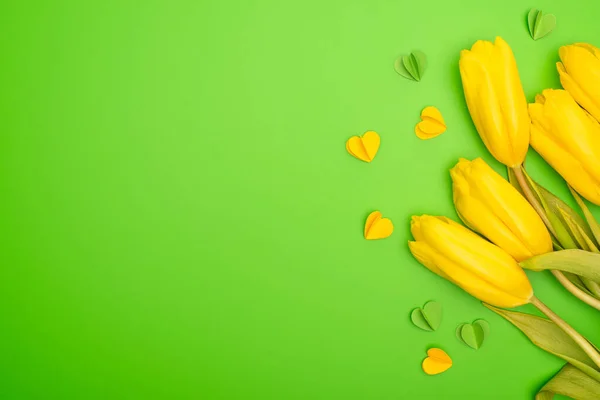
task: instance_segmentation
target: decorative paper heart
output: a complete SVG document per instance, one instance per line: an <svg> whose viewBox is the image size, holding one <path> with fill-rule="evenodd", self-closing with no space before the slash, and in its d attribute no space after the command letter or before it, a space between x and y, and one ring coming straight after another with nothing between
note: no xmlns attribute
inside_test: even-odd
<svg viewBox="0 0 600 400"><path fill-rule="evenodd" d="M531 37L535 40L542 38L552 32L556 26L556 17L552 14L543 14L541 10L535 9L531 9L528 15L528 24L529 30Z"/></svg>
<svg viewBox="0 0 600 400"><path fill-rule="evenodd" d="M354 136L348 139L346 143L346 149L351 155L365 162L371 162L377 153L380 145L380 137L375 131L368 131L360 137L358 136Z"/></svg>
<svg viewBox="0 0 600 400"><path fill-rule="evenodd" d="M433 138L445 132L446 130L446 125L444 120L439 110L436 107L430 106L423 109L421 113L421 121L416 125L415 130L416 135L421 139L425 140Z"/></svg>
<svg viewBox="0 0 600 400"><path fill-rule="evenodd" d="M411 313L410 318L414 325L424 330L429 331L435 331L440 326L442 315L442 306L439 302L431 301L426 303L423 308L415 308Z"/></svg>
<svg viewBox="0 0 600 400"><path fill-rule="evenodd" d="M365 239L369 240L373 240L386 238L390 236L393 232L393 225L391 221L387 218L382 218L382 214L378 211L373 211L367 218L365 225L364 231L364 235Z"/></svg>
<svg viewBox="0 0 600 400"><path fill-rule="evenodd" d="M489 323L484 320L480 319L475 321L471 324L468 323L462 324L457 327L456 334L460 341L464 342L465 344L474 349L477 350L481 347L484 341L489 335Z"/></svg>
<svg viewBox="0 0 600 400"><path fill-rule="evenodd" d="M428 357L424 359L422 364L422 368L425 373L429 375L435 375L444 372L449 369L452 365L452 361L448 354L442 350L438 348L432 348L427 350Z"/></svg>
<svg viewBox="0 0 600 400"><path fill-rule="evenodd" d="M427 58L425 54L421 51L415 50L409 55L400 56L395 62L394 66L397 73L406 78L411 80L420 81L423 76L427 66Z"/></svg>

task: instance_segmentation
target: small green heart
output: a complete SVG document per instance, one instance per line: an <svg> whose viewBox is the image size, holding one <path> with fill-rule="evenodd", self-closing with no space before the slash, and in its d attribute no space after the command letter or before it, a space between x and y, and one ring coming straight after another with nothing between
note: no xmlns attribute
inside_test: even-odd
<svg viewBox="0 0 600 400"><path fill-rule="evenodd" d="M405 68L403 64L403 56L401 56L395 61L394 66L394 67L397 73L405 78L412 80L415 80L412 76Z"/></svg>
<svg viewBox="0 0 600 400"><path fill-rule="evenodd" d="M409 55L405 55L400 57L396 60L394 65L396 72L405 78L417 81L421 80L427 66L427 58L425 54L421 51L415 50Z"/></svg>
<svg viewBox="0 0 600 400"><path fill-rule="evenodd" d="M483 331L484 335L484 339L488 337L490 332L489 323L486 321L482 319L481 319L474 321L473 325L474 324L480 326Z"/></svg>
<svg viewBox="0 0 600 400"><path fill-rule="evenodd" d="M440 325L442 316L442 307L440 303L433 301L429 301L431 302L426 303L423 308L417 308L411 311L411 320L414 325L424 330L429 331L434 331L438 329Z"/></svg>
<svg viewBox="0 0 600 400"><path fill-rule="evenodd" d="M528 26L531 37L535 40L542 38L552 32L556 26L556 17L552 14L543 14L541 10L536 9L532 9L529 13L527 18L528 22Z"/></svg>
<svg viewBox="0 0 600 400"><path fill-rule="evenodd" d="M456 334L459 339L473 349L478 350L482 345L487 336L489 336L489 324L484 320L475 320L472 324L467 323L462 324L457 327Z"/></svg>

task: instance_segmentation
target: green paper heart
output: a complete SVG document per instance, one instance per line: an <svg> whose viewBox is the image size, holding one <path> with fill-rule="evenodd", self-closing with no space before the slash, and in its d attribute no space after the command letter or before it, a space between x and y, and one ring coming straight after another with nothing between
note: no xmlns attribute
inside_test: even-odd
<svg viewBox="0 0 600 400"><path fill-rule="evenodd" d="M457 327L456 334L459 340L463 342L470 347L477 350L481 347L484 341L489 335L489 325L487 321L479 319L475 321L471 324L468 323L462 324Z"/></svg>
<svg viewBox="0 0 600 400"><path fill-rule="evenodd" d="M431 302L426 303L423 308L417 308L411 311L411 320L414 325L424 330L429 331L435 331L440 326L442 315L442 307L440 303L433 301L429 301Z"/></svg>
<svg viewBox="0 0 600 400"><path fill-rule="evenodd" d="M535 9L531 9L528 15L528 25L530 34L533 39L537 40L547 35L555 29L556 25L556 17L552 14L543 14L541 10Z"/></svg>
<svg viewBox="0 0 600 400"><path fill-rule="evenodd" d="M409 55L405 55L400 57L396 60L394 65L396 72L405 78L417 81L421 80L427 66L427 58L425 54L421 51L415 50Z"/></svg>

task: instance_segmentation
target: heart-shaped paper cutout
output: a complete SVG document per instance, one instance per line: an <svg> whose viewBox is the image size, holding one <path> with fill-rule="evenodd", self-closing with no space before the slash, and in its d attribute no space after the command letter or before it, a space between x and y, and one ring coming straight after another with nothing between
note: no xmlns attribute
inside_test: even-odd
<svg viewBox="0 0 600 400"><path fill-rule="evenodd" d="M378 211L373 211L367 218L365 225L364 231L364 235L365 239L369 240L373 240L386 238L390 236L393 232L393 225L390 219L386 218L382 218L382 214Z"/></svg>
<svg viewBox="0 0 600 400"><path fill-rule="evenodd" d="M348 139L346 143L346 149L351 155L365 162L371 162L377 153L380 145L380 137L375 131L369 131L360 136L354 136Z"/></svg>
<svg viewBox="0 0 600 400"><path fill-rule="evenodd" d="M421 139L425 140L433 138L445 132L446 130L446 125L444 120L439 110L436 107L430 106L423 109L421 113L421 121L416 125L415 130L416 135Z"/></svg>
<svg viewBox="0 0 600 400"><path fill-rule="evenodd" d="M452 361L448 354L442 350L438 348L431 348L427 350L428 357L422 362L422 368L425 373L429 375L435 375L444 372L449 369L452 365Z"/></svg>
<svg viewBox="0 0 600 400"><path fill-rule="evenodd" d="M528 26L531 37L535 40L542 38L552 32L556 26L556 17L552 14L543 14L541 10L535 9L531 9L528 15Z"/></svg>
<svg viewBox="0 0 600 400"><path fill-rule="evenodd" d="M468 323L462 324L457 327L456 334L460 341L461 341L473 349L478 350L482 345L484 341L489 335L489 323L484 320L480 319L475 321L471 324Z"/></svg>
<svg viewBox="0 0 600 400"><path fill-rule="evenodd" d="M412 310L410 318L413 324L418 327L424 330L429 331L434 331L438 329L441 323L442 313L442 306L439 302L431 301L426 303L423 308L416 308Z"/></svg>
<svg viewBox="0 0 600 400"><path fill-rule="evenodd" d="M400 56L395 62L394 66L397 73L406 78L411 80L420 81L423 76L427 66L427 58L425 54L421 51L415 50L409 55Z"/></svg>

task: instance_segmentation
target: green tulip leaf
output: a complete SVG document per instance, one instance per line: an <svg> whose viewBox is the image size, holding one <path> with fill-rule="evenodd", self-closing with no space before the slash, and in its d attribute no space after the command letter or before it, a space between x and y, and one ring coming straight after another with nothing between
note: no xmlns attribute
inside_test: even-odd
<svg viewBox="0 0 600 400"><path fill-rule="evenodd" d="M577 193L576 191L569 186L570 191L578 204L583 213L585 218L596 241L596 244L600 245L600 226L588 208L585 203Z"/></svg>
<svg viewBox="0 0 600 400"><path fill-rule="evenodd" d="M528 15L528 26L531 37L535 40L537 40L544 37L553 31L556 26L556 17L552 14L543 14L541 10L535 9L531 9Z"/></svg>
<svg viewBox="0 0 600 400"><path fill-rule="evenodd" d="M542 206L549 221L554 231L552 237L553 244L559 244L560 248L577 248L577 246L571 238L559 217L554 213L543 193L553 195L535 182L531 178L527 173L523 167L522 171L526 179L529 187L538 201ZM552 197L549 198L551 201Z"/></svg>
<svg viewBox="0 0 600 400"><path fill-rule="evenodd" d="M587 278L583 277L567 272L563 272L563 275L572 283L582 291L590 296L597 297L595 298L600 299L600 285L597 283Z"/></svg>
<svg viewBox="0 0 600 400"><path fill-rule="evenodd" d="M600 381L600 370L589 357L563 330L550 320L528 314L500 309L485 303L486 307L510 322L523 332L535 345L544 350L559 357L568 362L595 380Z"/></svg>
<svg viewBox="0 0 600 400"><path fill-rule="evenodd" d="M591 280L591 279L584 277L580 277L583 283L587 290L587 291L591 292L593 296L600 299L600 285L596 282Z"/></svg>
<svg viewBox="0 0 600 400"><path fill-rule="evenodd" d="M582 246L586 247L593 235L592 229L581 216L559 198L546 189L535 182L523 169L528 185L544 209L546 215L554 230L553 241L557 249L576 249ZM509 178L512 182L513 186L518 185L513 173L509 173ZM577 236L581 236L578 241ZM578 242L582 241L583 245Z"/></svg>
<svg viewBox="0 0 600 400"><path fill-rule="evenodd" d="M528 187L532 192L536 199L541 204L544 209L544 212L553 227L558 224L559 228L563 228L564 234L568 236L568 232L564 231L564 227L560 226L560 221L555 218L557 217L552 218L549 214L549 209L540 192L538 189L538 185L528 176L526 172L523 167L523 172L527 179ZM514 171L512 168L507 168L508 174L508 181L523 197L527 197L523 191L523 189L518 181ZM564 249L558 238L553 234L551 234L551 238L553 245L555 249L560 250ZM554 222L551 220L554 219Z"/></svg>
<svg viewBox="0 0 600 400"><path fill-rule="evenodd" d="M475 320L472 324L466 323L462 324L457 327L456 334L460 341L461 341L473 349L478 350L482 345L486 337L489 336L489 324L484 320Z"/></svg>
<svg viewBox="0 0 600 400"><path fill-rule="evenodd" d="M409 55L405 55L400 57L396 60L394 65L396 72L405 78L417 81L421 80L427 67L427 58L425 54L421 51L415 50Z"/></svg>
<svg viewBox="0 0 600 400"><path fill-rule="evenodd" d="M542 186L536 184L538 187L540 192L544 198L549 209L553 213L562 216L563 212L567 214L575 224L582 228L586 235L591 237L592 235L591 230L585 220L574 210L559 198L550 192Z"/></svg>
<svg viewBox="0 0 600 400"><path fill-rule="evenodd" d="M520 263L523 268L535 271L552 270L558 270L578 275L583 278L586 278L594 282L600 282L600 254L582 250L574 249L562 250L535 256Z"/></svg>
<svg viewBox="0 0 600 400"><path fill-rule="evenodd" d="M573 238L577 244L577 248L588 251L596 252L597 254L598 249L593 241L587 234L580 225L576 223L570 215L562 209L558 209L562 218L570 233L571 238Z"/></svg>
<svg viewBox="0 0 600 400"><path fill-rule="evenodd" d="M577 275L566 272L563 272L563 275L572 283L581 290L587 294L591 296L595 295L591 292L589 290L585 285L581 278Z"/></svg>
<svg viewBox="0 0 600 400"><path fill-rule="evenodd" d="M431 301L426 303L423 308L417 308L412 311L410 317L413 324L418 327L424 330L429 331L434 331L438 329L441 323L442 313L442 306L439 302Z"/></svg>
<svg viewBox="0 0 600 400"><path fill-rule="evenodd" d="M554 230L556 238L562 249L578 249L578 245L571 235L570 235L569 231L559 216L553 213L548 213L547 215L550 222Z"/></svg>
<svg viewBox="0 0 600 400"><path fill-rule="evenodd" d="M545 384L535 397L535 400L552 400L555 395L562 395L570 398L582 400L594 400L600 398L600 382L589 376L570 364L566 364L550 381Z"/></svg>

